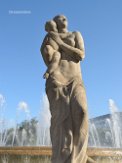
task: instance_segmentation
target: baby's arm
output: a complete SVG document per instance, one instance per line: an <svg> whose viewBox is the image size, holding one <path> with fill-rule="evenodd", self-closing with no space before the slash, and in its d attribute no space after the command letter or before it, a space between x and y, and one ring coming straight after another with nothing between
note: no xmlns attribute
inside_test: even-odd
<svg viewBox="0 0 122 163"><path fill-rule="evenodd" d="M72 35L72 33L70 32L66 33L58 33L58 35L59 35L61 39L63 39L67 38L67 37Z"/></svg>

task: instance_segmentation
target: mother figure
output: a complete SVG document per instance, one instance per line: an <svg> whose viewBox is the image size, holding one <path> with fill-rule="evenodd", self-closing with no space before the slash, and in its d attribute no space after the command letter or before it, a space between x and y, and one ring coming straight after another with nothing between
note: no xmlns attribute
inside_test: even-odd
<svg viewBox="0 0 122 163"><path fill-rule="evenodd" d="M55 23L58 31L49 30L42 44L41 49L42 56L44 61L48 68L50 68L50 63L53 70L53 63L55 66L56 59L53 61L50 60L49 57L50 53L49 46L53 46L53 49L58 52L57 55L61 54L60 55L60 59L58 56L59 61L57 61L57 66L49 75L46 79L46 91L48 98L50 106L51 118L51 125L50 130L52 145L52 163L86 163L88 159L86 152L87 151L88 137L88 121L87 106L86 95L82 79L81 71L80 66L80 61L84 59L85 54L84 53L84 44L82 36L79 32L69 32L67 29L67 25L68 25L66 17L62 15L59 15L53 18L53 20ZM56 58L56 52L54 57Z"/></svg>

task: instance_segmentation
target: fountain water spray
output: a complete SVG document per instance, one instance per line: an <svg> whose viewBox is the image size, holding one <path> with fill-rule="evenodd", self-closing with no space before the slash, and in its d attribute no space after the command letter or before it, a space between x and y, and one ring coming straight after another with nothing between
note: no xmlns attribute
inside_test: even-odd
<svg viewBox="0 0 122 163"><path fill-rule="evenodd" d="M91 121L90 119L89 129L90 127L89 136L89 144L90 146L99 147L109 147L118 148L122 148L122 127L120 113L115 103L112 99L109 99L109 103L110 115L106 115L92 119Z"/></svg>
<svg viewBox="0 0 122 163"><path fill-rule="evenodd" d="M99 138L99 134L95 125L94 122L91 122L89 128L90 128L89 133L89 134L91 138L91 142L92 140L91 145L91 146L98 147L100 147L101 146Z"/></svg>
<svg viewBox="0 0 122 163"><path fill-rule="evenodd" d="M0 146L5 146L8 136L7 133L7 124L5 118L4 120L4 116L5 102L6 104L5 98L1 93L0 96Z"/></svg>
<svg viewBox="0 0 122 163"><path fill-rule="evenodd" d="M38 119L39 119L37 125L37 140L36 145L39 146L37 145L46 146L50 146L51 144L50 137L50 133L49 129L50 125L50 117L51 117L49 109L49 103L46 95L43 95L43 97L41 103L41 108L40 113Z"/></svg>
<svg viewBox="0 0 122 163"><path fill-rule="evenodd" d="M122 146L122 135L121 126L121 122L118 109L116 105L115 106L115 102L111 99L109 99L109 106L111 113L111 122L110 126L111 130L112 133L111 133L113 137L114 145L114 147L119 148L121 148Z"/></svg>
<svg viewBox="0 0 122 163"><path fill-rule="evenodd" d="M4 106L5 102L5 98L0 94L0 142L0 146L51 146L50 133L50 129L49 131L50 125L50 119L51 117L50 113L48 100L46 95L43 95L41 102L41 107L40 112L38 117L34 119L31 119L29 108L27 103L23 101L19 102L17 112L17 117L13 127L9 129L7 125L10 124L7 119L7 121L6 121L4 116L3 115ZM112 115L107 115L95 118L90 120L89 123L89 146L98 147L107 147L122 148L122 126L121 121L120 114L117 107L112 99L110 99L109 102L109 107L111 114ZM19 113L24 113L25 117L25 121L23 121L20 125L18 122L18 117L23 115Z"/></svg>

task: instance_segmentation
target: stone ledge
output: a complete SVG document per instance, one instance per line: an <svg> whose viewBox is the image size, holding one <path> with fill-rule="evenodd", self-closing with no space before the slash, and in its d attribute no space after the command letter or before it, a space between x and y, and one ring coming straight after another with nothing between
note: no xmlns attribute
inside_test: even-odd
<svg viewBox="0 0 122 163"><path fill-rule="evenodd" d="M38 156L51 156L52 154L52 152L51 147L34 147L30 146L32 147L0 147L0 155L23 155ZM91 148L89 147L87 151L88 156L91 157L98 157L96 156L105 157L122 157L122 149L105 148Z"/></svg>

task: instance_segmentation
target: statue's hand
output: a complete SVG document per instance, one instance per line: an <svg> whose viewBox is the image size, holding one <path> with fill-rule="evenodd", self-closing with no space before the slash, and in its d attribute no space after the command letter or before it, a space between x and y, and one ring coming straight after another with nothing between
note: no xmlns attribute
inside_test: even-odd
<svg viewBox="0 0 122 163"><path fill-rule="evenodd" d="M60 37L58 33L54 32L50 32L49 35L55 42L59 45L63 44L63 42Z"/></svg>

